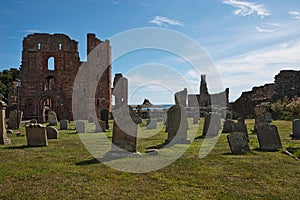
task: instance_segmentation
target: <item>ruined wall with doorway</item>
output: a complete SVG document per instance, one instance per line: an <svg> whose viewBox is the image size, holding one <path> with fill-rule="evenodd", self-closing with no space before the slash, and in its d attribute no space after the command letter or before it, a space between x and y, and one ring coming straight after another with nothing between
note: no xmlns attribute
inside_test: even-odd
<svg viewBox="0 0 300 200"><path fill-rule="evenodd" d="M85 63L80 61L78 49L78 42L63 34L44 34L37 33L29 35L23 39L23 43L22 60L20 76L21 81L20 94L20 108L24 113L24 119L36 119L39 121L46 121L47 113L50 109L56 112L59 119L73 119L72 108L72 98L73 86L76 75L81 65ZM110 91L111 71L110 63L108 60L107 69L99 81L95 98L97 113L99 118L101 108L102 109L109 109L111 105ZM87 49L89 53L97 44L95 43L91 44L88 40ZM103 56L110 55L110 48L109 51L99 55L99 59L101 60ZM94 35L93 40L101 42Z"/></svg>

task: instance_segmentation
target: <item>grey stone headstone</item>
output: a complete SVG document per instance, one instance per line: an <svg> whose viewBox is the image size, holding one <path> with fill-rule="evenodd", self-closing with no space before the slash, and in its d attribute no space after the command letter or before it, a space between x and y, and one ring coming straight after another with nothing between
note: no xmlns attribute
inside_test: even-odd
<svg viewBox="0 0 300 200"><path fill-rule="evenodd" d="M85 133L85 122L82 120L79 120L75 121L75 127L77 131L77 133Z"/></svg>
<svg viewBox="0 0 300 200"><path fill-rule="evenodd" d="M57 117L56 113L53 111L49 111L48 114L48 120L49 126L53 126L58 124Z"/></svg>
<svg viewBox="0 0 300 200"><path fill-rule="evenodd" d="M292 131L291 135L292 139L300 139L300 119L294 119L292 125Z"/></svg>
<svg viewBox="0 0 300 200"><path fill-rule="evenodd" d="M156 119L151 119L148 125L147 124L147 129L156 129L157 127L157 123Z"/></svg>
<svg viewBox="0 0 300 200"><path fill-rule="evenodd" d="M8 124L7 122L8 129L16 129L18 126L18 124L20 128L20 126L23 114L23 112L21 111L14 110L10 112L9 117ZM19 121L16 120L18 119ZM20 116L17 116L18 115Z"/></svg>
<svg viewBox="0 0 300 200"><path fill-rule="evenodd" d="M232 126L234 123L234 121L230 119L226 119L223 125L223 128L222 133L231 133L232 131Z"/></svg>
<svg viewBox="0 0 300 200"><path fill-rule="evenodd" d="M167 111L167 125L168 137L166 141L166 143L173 142L176 144L177 143L189 144L191 142L190 141L187 136L188 124L186 111L184 107L178 104L173 106Z"/></svg>
<svg viewBox="0 0 300 200"><path fill-rule="evenodd" d="M245 135L248 141L248 134L247 125L245 123L237 122L238 123L233 123L232 126L232 132L243 132Z"/></svg>
<svg viewBox="0 0 300 200"><path fill-rule="evenodd" d="M204 136L214 137L218 135L219 133L221 122L221 117L217 114L213 113L209 113L205 115L204 124L202 134Z"/></svg>
<svg viewBox="0 0 300 200"><path fill-rule="evenodd" d="M49 126L46 127L47 139L58 139L58 131L55 127Z"/></svg>
<svg viewBox="0 0 300 200"><path fill-rule="evenodd" d="M69 121L65 119L61 120L60 121L60 130L68 130L68 125Z"/></svg>
<svg viewBox="0 0 300 200"><path fill-rule="evenodd" d="M44 126L40 124L30 124L26 126L26 133L27 145L30 146L46 146L48 145L46 129L45 126Z"/></svg>
<svg viewBox="0 0 300 200"><path fill-rule="evenodd" d="M259 124L257 127L257 135L261 151L262 150L271 151L275 151L282 148L282 146L278 131L276 126L274 125L263 124Z"/></svg>
<svg viewBox="0 0 300 200"><path fill-rule="evenodd" d="M94 119L91 115L88 119L88 123L93 123L94 121Z"/></svg>
<svg viewBox="0 0 300 200"><path fill-rule="evenodd" d="M232 154L244 154L248 152L250 152L250 150L247 139L244 133L240 132L233 132L227 136L227 138Z"/></svg>

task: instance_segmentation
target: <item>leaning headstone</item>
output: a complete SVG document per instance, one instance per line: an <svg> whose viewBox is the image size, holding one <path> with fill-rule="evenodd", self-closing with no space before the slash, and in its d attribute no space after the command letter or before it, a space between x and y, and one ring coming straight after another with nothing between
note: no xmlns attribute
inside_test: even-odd
<svg viewBox="0 0 300 200"><path fill-rule="evenodd" d="M82 120L78 120L76 121L75 122L75 126L77 133L85 133L85 122Z"/></svg>
<svg viewBox="0 0 300 200"><path fill-rule="evenodd" d="M157 123L156 119L150 119L150 121L148 125L147 124L147 129L156 129L157 127Z"/></svg>
<svg viewBox="0 0 300 200"><path fill-rule="evenodd" d="M47 139L58 139L58 131L55 127L49 126L46 127Z"/></svg>
<svg viewBox="0 0 300 200"><path fill-rule="evenodd" d="M65 119L61 120L60 121L60 130L68 130L68 125L69 121Z"/></svg>
<svg viewBox="0 0 300 200"><path fill-rule="evenodd" d="M20 127L21 119L22 121L23 112L21 111L14 110L10 112L9 117L8 124L7 122L8 129L18 129L16 128Z"/></svg>
<svg viewBox="0 0 300 200"><path fill-rule="evenodd" d="M49 111L48 114L48 122L49 126L53 126L58 124L57 117L56 113L53 111Z"/></svg>
<svg viewBox="0 0 300 200"><path fill-rule="evenodd" d="M100 115L101 113L101 120L105 122L106 124L106 129L109 129L109 120L108 122L109 118L109 110L107 109L102 109Z"/></svg>
<svg viewBox="0 0 300 200"><path fill-rule="evenodd" d="M293 138L291 139L300 139L300 119L295 119L293 120L292 129L292 133L289 135Z"/></svg>
<svg viewBox="0 0 300 200"><path fill-rule="evenodd" d="M244 133L240 132L233 132L227 136L227 138L232 154L244 154L248 152L250 152L250 150L247 139Z"/></svg>
<svg viewBox="0 0 300 200"><path fill-rule="evenodd" d="M232 132L240 132L244 133L247 139L248 140L249 140L248 138L248 134L247 125L245 123L237 122L238 123L233 123L232 126Z"/></svg>
<svg viewBox="0 0 300 200"><path fill-rule="evenodd" d="M203 137L209 136L210 137L214 137L218 135L219 133L221 121L221 119L220 115L213 113L209 113L205 115L204 124L202 134Z"/></svg>
<svg viewBox="0 0 300 200"><path fill-rule="evenodd" d="M175 100L175 104L178 104L184 106L182 107L187 107L186 101L187 99L187 90L185 87L184 90L177 92L176 92L174 96Z"/></svg>
<svg viewBox="0 0 300 200"><path fill-rule="evenodd" d="M105 128L106 130L106 125L105 121L100 120L99 119L97 124L95 121L95 132L98 133L102 132L106 132Z"/></svg>
<svg viewBox="0 0 300 200"><path fill-rule="evenodd" d="M46 127L40 124L30 124L26 126L26 133L27 145L30 146L47 146L48 144L47 138Z"/></svg>
<svg viewBox="0 0 300 200"><path fill-rule="evenodd" d="M261 151L262 150L271 151L275 151L282 148L281 140L280 139L277 128L275 125L269 125L265 123L266 124L259 124L257 127L257 135Z"/></svg>
<svg viewBox="0 0 300 200"><path fill-rule="evenodd" d="M232 133L232 126L234 123L234 121L230 119L226 119L223 125L223 128L222 133Z"/></svg>
<svg viewBox="0 0 300 200"><path fill-rule="evenodd" d="M4 145L5 144L10 144L10 140L7 135L6 124L6 117L5 113L7 106L5 102L1 100L0 101L0 144Z"/></svg>
<svg viewBox="0 0 300 200"><path fill-rule="evenodd" d="M179 143L185 144L189 144L190 142L187 135L188 126L187 115L185 108L179 104L172 106L167 112L167 125L168 137L166 141L164 142L168 143L173 142L176 144Z"/></svg>

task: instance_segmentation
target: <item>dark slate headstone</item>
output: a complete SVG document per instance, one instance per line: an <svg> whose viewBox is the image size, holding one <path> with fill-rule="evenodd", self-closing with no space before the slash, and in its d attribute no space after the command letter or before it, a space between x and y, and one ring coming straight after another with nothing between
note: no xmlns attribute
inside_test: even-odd
<svg viewBox="0 0 300 200"><path fill-rule="evenodd" d="M232 154L244 154L248 152L250 152L250 150L247 139L244 133L240 132L233 132L227 136L227 138Z"/></svg>
<svg viewBox="0 0 300 200"><path fill-rule="evenodd" d="M106 132L106 129L105 131L106 127L106 123L104 121L100 120L98 120L98 123L95 123L95 132Z"/></svg>
<svg viewBox="0 0 300 200"><path fill-rule="evenodd" d="M300 119L294 119L293 121L292 128L292 132L290 136L293 138L291 139L300 139Z"/></svg>
<svg viewBox="0 0 300 200"><path fill-rule="evenodd" d="M47 139L58 139L58 131L55 127L49 126L46 127Z"/></svg>
<svg viewBox="0 0 300 200"><path fill-rule="evenodd" d="M262 150L271 151L275 151L282 148L281 140L280 139L277 128L275 125L269 125L265 123L266 124L259 124L257 127L257 135L261 151Z"/></svg>
<svg viewBox="0 0 300 200"><path fill-rule="evenodd" d="M187 135L188 126L187 115L186 111L184 107L178 104L173 106L167 111L167 125L168 137L166 141L164 142L168 143L172 141L176 144L177 143L189 144L190 142Z"/></svg>
<svg viewBox="0 0 300 200"><path fill-rule="evenodd" d="M68 130L68 125L69 121L65 119L61 120L60 121L60 130Z"/></svg>
<svg viewBox="0 0 300 200"><path fill-rule="evenodd" d="M232 126L234 123L234 121L230 119L226 119L223 125L223 128L222 133L232 133Z"/></svg>
<svg viewBox="0 0 300 200"><path fill-rule="evenodd" d="M232 126L232 132L243 132L245 135L247 139L248 140L249 140L248 138L248 134L247 125L245 123L237 122L238 123L233 123Z"/></svg>
<svg viewBox="0 0 300 200"><path fill-rule="evenodd" d="M202 134L204 136L214 137L218 135L219 133L221 121L221 119L220 115L214 113L210 113L205 115L204 124Z"/></svg>
<svg viewBox="0 0 300 200"><path fill-rule="evenodd" d="M85 122L82 120L79 120L75 121L75 127L77 131L77 133L85 133Z"/></svg>
<svg viewBox="0 0 300 200"><path fill-rule="evenodd" d="M109 110L107 109L102 109L100 115L101 113L101 120L105 122L106 124L106 129L109 129Z"/></svg>
<svg viewBox="0 0 300 200"><path fill-rule="evenodd" d="M150 119L150 121L148 125L147 124L147 129L157 129L157 123L156 119Z"/></svg>

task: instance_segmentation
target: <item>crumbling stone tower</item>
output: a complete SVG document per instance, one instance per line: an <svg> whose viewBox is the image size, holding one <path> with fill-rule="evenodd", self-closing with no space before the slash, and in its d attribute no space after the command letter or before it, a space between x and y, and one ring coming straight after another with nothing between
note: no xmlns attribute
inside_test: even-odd
<svg viewBox="0 0 300 200"><path fill-rule="evenodd" d="M41 122L47 120L47 112L51 110L56 112L59 119L73 119L72 108L72 98L73 86L76 75L80 67L89 67L89 61L81 63L78 50L78 42L69 38L66 34L43 34L37 33L29 35L23 39L23 43L22 60L20 77L21 81L20 94L20 108L24 113L24 119L36 119ZM95 96L96 111L98 118L102 109L111 110L111 51L109 41L101 41L96 38L95 34L88 34L87 37L87 54L98 45L103 43L104 47L98 55L100 62L106 62L107 69L99 80Z"/></svg>

